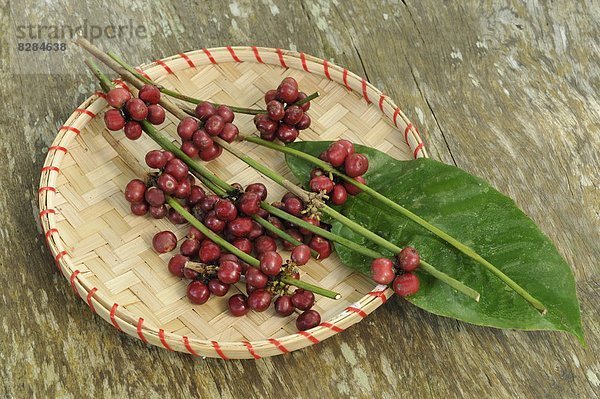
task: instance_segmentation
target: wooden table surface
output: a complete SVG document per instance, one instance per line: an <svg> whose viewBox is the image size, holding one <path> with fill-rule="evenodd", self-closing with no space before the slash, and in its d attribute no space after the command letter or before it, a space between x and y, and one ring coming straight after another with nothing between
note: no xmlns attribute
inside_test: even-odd
<svg viewBox="0 0 600 399"><path fill-rule="evenodd" d="M1 247L0 397L142 397L146 398L195 397L405 397L409 398L450 397L590 398L600 396L600 244L600 49L600 7L597 2L581 1L541 2L477 1L443 2L432 0L381 1L273 0L200 1L132 0L108 6L102 1L49 0L44 2L0 2L0 123L2 138L0 156L6 163L0 174ZM544 332L516 332L477 327L427 314L396 297L360 324L318 345L288 355L254 361L203 360L149 346L119 333L75 298L44 246L36 220L39 171L47 149L59 127L76 106L95 89L74 45L50 64L34 54L27 63L16 63L13 48L18 27L27 24L62 25L123 23L130 20L147 28L148 38L100 39L96 42L126 55L135 64L200 47L249 44L296 49L336 62L365 77L396 100L421 131L432 156L484 178L513 198L541 227L572 266L577 282L587 349L567 334Z"/></svg>

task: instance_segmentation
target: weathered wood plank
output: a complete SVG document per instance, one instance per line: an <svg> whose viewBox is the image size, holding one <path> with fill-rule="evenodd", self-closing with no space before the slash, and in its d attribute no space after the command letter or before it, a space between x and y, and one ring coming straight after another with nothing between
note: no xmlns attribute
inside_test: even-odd
<svg viewBox="0 0 600 399"><path fill-rule="evenodd" d="M563 2L549 5L503 1L465 2L408 1L370 2L288 1L181 2L132 0L122 5L59 0L44 2L0 2L1 49L0 124L4 138L0 155L7 162L0 176L0 209L3 213L0 284L4 287L0 312L3 333L0 337L2 396L119 397L275 397L284 392L293 397L487 397L592 397L600 395L600 343L598 246L599 216L600 80L598 47L600 8L592 2ZM581 348L574 339L562 334L514 332L480 328L429 315L395 298L361 324L321 344L289 355L257 361L202 360L153 348L119 334L114 328L89 312L55 270L41 239L35 240L36 189L39 168L56 131L75 106L93 90L77 51L70 51L52 67L40 62L35 68L72 73L24 75L16 72L8 54L15 27L21 23L70 24L88 19L88 24L120 23L134 17L150 31L149 40L138 43L135 39L99 41L126 55L133 62L141 62L190 49L231 44L252 44L297 49L334 61L364 75L397 100L425 136L432 155L485 178L516 200L553 240L572 266L577 279L588 349Z"/></svg>

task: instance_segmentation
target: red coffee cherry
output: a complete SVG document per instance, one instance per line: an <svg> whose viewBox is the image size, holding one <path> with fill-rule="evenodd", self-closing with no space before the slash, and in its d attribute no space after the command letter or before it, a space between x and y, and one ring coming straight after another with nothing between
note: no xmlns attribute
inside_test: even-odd
<svg viewBox="0 0 600 399"><path fill-rule="evenodd" d="M192 281L187 288L187 296L190 301L195 304L203 304L207 302L210 296L210 292L207 286L203 282L199 281Z"/></svg>
<svg viewBox="0 0 600 399"><path fill-rule="evenodd" d="M186 117L180 121L177 127L177 132L179 136L180 136L182 140L187 141L191 140L194 134L199 128L199 123L195 118L191 117Z"/></svg>
<svg viewBox="0 0 600 399"><path fill-rule="evenodd" d="M142 180L138 179L134 179L129 182L126 186L125 191L125 198L128 202L133 203L138 203L143 202L146 191L146 185Z"/></svg>
<svg viewBox="0 0 600 399"><path fill-rule="evenodd" d="M139 122L133 121L127 121L124 127L124 132L126 137L130 140L136 140L140 138L142 136L143 130Z"/></svg>
<svg viewBox="0 0 600 399"><path fill-rule="evenodd" d="M106 99L109 105L115 108L119 109L123 107L126 102L132 98L131 93L127 89L118 87L120 88L114 88L110 90L107 94Z"/></svg>
<svg viewBox="0 0 600 399"><path fill-rule="evenodd" d="M393 281L395 277L395 273L393 267L393 263L390 259L384 258L377 258L372 261L371 265L371 269L372 279L379 284L389 285Z"/></svg>
<svg viewBox="0 0 600 399"><path fill-rule="evenodd" d="M114 109L110 109L105 112L104 117L104 121L107 128L112 131L117 131L122 129L126 125L126 121L122 114L120 110Z"/></svg>
<svg viewBox="0 0 600 399"><path fill-rule="evenodd" d="M397 256L398 263L401 269L408 272L412 271L419 267L420 263L420 257L419 253L415 248L411 247L405 247Z"/></svg>
<svg viewBox="0 0 600 399"><path fill-rule="evenodd" d="M142 121L147 118L148 112L148 108L146 104L141 99L137 98L132 98L126 103L124 108L127 115L132 119L136 121Z"/></svg>
<svg viewBox="0 0 600 399"><path fill-rule="evenodd" d="M276 299L274 304L276 313L284 317L291 315L294 311L294 307L292 303L290 295L282 295Z"/></svg>
<svg viewBox="0 0 600 399"><path fill-rule="evenodd" d="M262 289L257 289L250 294L248 298L248 304L249 308L253 310L258 312L262 312L266 310L270 306L272 299L272 295L269 291Z"/></svg>
<svg viewBox="0 0 600 399"><path fill-rule="evenodd" d="M185 256L180 254L176 254L169 260L168 267L169 271L176 276L183 278L184 276L184 269L185 265L189 258Z"/></svg>
<svg viewBox="0 0 600 399"><path fill-rule="evenodd" d="M337 205L342 205L346 202L348 197L348 193L343 184L336 184L334 187L332 192L330 196L332 204Z"/></svg>
<svg viewBox="0 0 600 399"><path fill-rule="evenodd" d="M308 330L315 327L319 325L321 321L321 316L317 311L313 310L308 310L299 315L296 321L296 326L299 331L303 331Z"/></svg>
<svg viewBox="0 0 600 399"><path fill-rule="evenodd" d="M411 272L409 272L398 276L394 279L393 286L395 293L401 296L406 296L415 294L419 290L420 286L419 279L416 275Z"/></svg>
<svg viewBox="0 0 600 399"><path fill-rule="evenodd" d="M283 262L282 258L277 252L273 251L269 251L264 253L260 256L260 268L262 272L268 276L274 276L278 274L281 270Z"/></svg>
<svg viewBox="0 0 600 399"><path fill-rule="evenodd" d="M247 299L248 299L245 295L241 294L236 294L231 296L228 301L228 305L229 309L233 316L239 317L245 315L249 312L250 308L248 305Z"/></svg>
<svg viewBox="0 0 600 399"><path fill-rule="evenodd" d="M140 90L138 94L139 99L143 101L148 104L158 104L160 100L161 94L159 89L155 85L145 84Z"/></svg>
<svg viewBox="0 0 600 399"><path fill-rule="evenodd" d="M170 231L163 231L158 233L154 236L152 241L154 249L159 253L164 253L172 251L176 247L177 243L177 239L174 233Z"/></svg>
<svg viewBox="0 0 600 399"><path fill-rule="evenodd" d="M348 182L344 182L343 185L349 195L356 195L361 194L362 190L354 185ZM362 176L358 176L353 179L360 183L365 184L366 184L366 180Z"/></svg>
<svg viewBox="0 0 600 399"><path fill-rule="evenodd" d="M368 159L365 155L356 153L355 153L348 156L345 161L344 164L346 174L350 177L355 177L363 175L368 169L369 164Z"/></svg>
<svg viewBox="0 0 600 399"><path fill-rule="evenodd" d="M310 259L311 255L311 251L308 245L303 244L294 248L291 253L291 260L299 266L305 265Z"/></svg>
<svg viewBox="0 0 600 399"><path fill-rule="evenodd" d="M216 110L214 106L210 103L206 102L202 102L197 105L195 109L195 113L198 118L203 121L204 121L208 120L211 116L216 115Z"/></svg>

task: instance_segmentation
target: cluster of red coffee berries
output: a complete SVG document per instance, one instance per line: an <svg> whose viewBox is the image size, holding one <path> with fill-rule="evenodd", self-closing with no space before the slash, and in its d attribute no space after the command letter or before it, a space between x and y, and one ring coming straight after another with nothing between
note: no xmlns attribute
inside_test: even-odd
<svg viewBox="0 0 600 399"><path fill-rule="evenodd" d="M185 219L174 209L169 209L166 204L166 196L170 195L181 200L185 209L189 210L205 197L205 192L200 186L196 185L195 178L189 174L188 166L182 161L174 156L170 151L152 150L147 153L145 159L148 166L159 170L159 172L150 176L147 182L137 179L130 181L125 188L125 198L131 205L131 210L133 214L140 216L150 213L153 218L160 219L167 216L172 223L177 224L186 223Z"/></svg>
<svg viewBox="0 0 600 399"><path fill-rule="evenodd" d="M159 104L161 93L157 87L153 85L144 85L138 93L138 98L134 98L129 91L125 88L120 87L111 89L107 94L106 99L110 106L114 108L105 112L104 117L104 121L107 128L112 131L116 131L124 129L125 136L131 140L137 140L142 134L142 130L141 121L146 120L155 125L161 125L165 120L165 111Z"/></svg>
<svg viewBox="0 0 600 399"><path fill-rule="evenodd" d="M308 230L288 221L282 220L274 216L269 216L268 220L274 225L282 229L297 240L306 244L313 250L317 252L320 260L328 258L334 249L330 241ZM276 207L313 225L324 229L328 229L331 227L321 222L316 216L305 214L306 206L303 200L289 191L282 197L281 201L273 202L272 206ZM291 244L284 242L284 248L291 250Z"/></svg>
<svg viewBox="0 0 600 399"><path fill-rule="evenodd" d="M354 144L347 140L341 139L331 144L325 151L320 154L320 159L331 164L334 168L339 168L348 176L361 183L366 184L363 174L367 172L369 165L368 159L364 154L356 153ZM328 176L321 168L314 168L311 172L309 187L312 192L327 194L334 205L341 205L345 203L349 195L355 195L360 194L361 190L349 182L341 181L332 175Z"/></svg>
<svg viewBox="0 0 600 399"><path fill-rule="evenodd" d="M254 119L254 123L262 138L266 140L272 141L277 138L284 143L289 143L295 141L299 134L299 131L306 129L310 126L311 120L307 113L310 106L310 101L298 105L294 104L308 97L304 92L298 92L298 83L293 77L285 77L277 89L267 91L264 98L265 99L267 114L257 114Z"/></svg>
<svg viewBox="0 0 600 399"><path fill-rule="evenodd" d="M225 105L220 105L216 107L212 104L208 102L202 102L197 105L195 112L197 118L189 117L182 119L178 125L177 132L182 140L181 150L192 158L197 156L204 161L208 161L218 158L222 153L222 149L218 144L214 142L213 137L219 137L230 143L234 141L239 134L239 130L233 122L235 116L231 109Z"/></svg>
<svg viewBox="0 0 600 399"><path fill-rule="evenodd" d="M419 291L419 277L412 272L420 266L420 256L417 250L411 247L405 247L396 257L396 262L386 258L378 258L373 260L371 266L372 279L379 284L387 285L391 284L396 294L402 296L406 296L414 294Z"/></svg>
<svg viewBox="0 0 600 399"><path fill-rule="evenodd" d="M229 311L236 316L244 315L250 311L265 311L273 303L274 295L279 295L274 302L276 312L283 316L290 316L295 310L302 311L297 320L297 329L304 330L314 327L320 323L320 314L311 309L314 303L314 296L310 291L298 290L289 294L289 287L281 282L283 276L299 279L298 267L307 264L311 255L311 247L303 244L297 246L285 241L281 244L292 253L290 259L286 263L278 252L277 236L266 230L251 217L257 214L282 227L284 223L261 208L261 202L267 198L267 188L261 183L252 183L244 188L234 182L235 192L224 198L214 195L207 195L203 189L197 185L186 164L168 151L152 150L147 153L145 159L148 166L159 171L149 176L148 183L137 179L130 181L125 190L125 197L131 204L132 213L139 215L149 213L156 218L168 217L173 224L186 223L186 219L174 209L167 206L166 199L168 195L178 199L183 208L190 212L207 227L242 251L259 259L261 265L257 268L251 267L233 254L224 253L220 246L192 226L179 248L180 253L171 258L168 265L169 271L176 276L193 280L188 284L187 295L192 304L203 304L212 296L224 296L229 292L231 285L239 283L243 275L245 282L245 294L235 294L228 299ZM176 249L178 240L172 231L161 231L153 237L153 247L159 253L167 253ZM305 236L288 226L295 236L314 244L316 238ZM326 251L321 253L326 257L332 251L329 244ZM296 215L302 212L292 206ZM297 203L293 199L289 204ZM301 203L295 205L305 206Z"/></svg>
<svg viewBox="0 0 600 399"><path fill-rule="evenodd" d="M315 300L314 293L297 288L291 295L278 282L278 277L283 273L298 275L293 269L306 263L310 257L310 249L305 245L298 246L292 251L291 260L285 264L277 251L268 251L260 254L260 268L252 268L233 254L223 253L218 245L206 237L197 228L191 227L187 236L180 246L180 254L173 255L168 264L169 271L176 276L191 280L187 288L187 297L193 304L205 304L211 296L223 297L228 293L232 285L238 283L244 276L247 295L241 293L232 295L228 300L228 306L231 314L237 317L245 315L251 310L262 312L268 309L273 301L273 292L281 293L274 302L276 313L282 316L289 316L297 309L303 312L297 317L296 325L299 330L306 330L314 327L320 323L320 314L312 309ZM171 231L164 231L154 235L153 244L157 251L173 250L178 242L175 236Z"/></svg>

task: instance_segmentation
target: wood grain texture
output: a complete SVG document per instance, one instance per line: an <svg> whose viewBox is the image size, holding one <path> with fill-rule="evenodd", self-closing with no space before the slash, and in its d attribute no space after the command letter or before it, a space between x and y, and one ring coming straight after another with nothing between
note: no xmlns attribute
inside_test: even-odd
<svg viewBox="0 0 600 399"><path fill-rule="evenodd" d="M598 268L600 219L600 57L598 47L600 8L595 2L516 3L505 0L449 2L427 1L281 1L152 1L132 0L107 7L104 2L63 0L0 2L0 100L1 158L6 161L0 176L0 208L2 215L0 261L1 306L0 367L1 397L278 397L283 394L290 397L479 397L590 398L600 396L600 272ZM16 28L22 24L75 24L87 19L89 24L123 23L132 18L149 29L149 39L100 39L98 43L126 55L133 64L191 49L232 44L252 44L296 49L331 60L369 78L371 82L396 99L423 134L433 157L456 165L487 180L514 199L550 237L574 269L588 348L581 348L574 338L559 333L503 331L476 327L430 315L395 298L357 326L318 345L284 356L256 361L201 360L152 347L122 335L87 309L57 272L36 227L36 186L45 152L60 124L94 88L74 45L51 64L33 59L33 64L22 65L10 54ZM24 74L33 67L39 74Z"/></svg>

